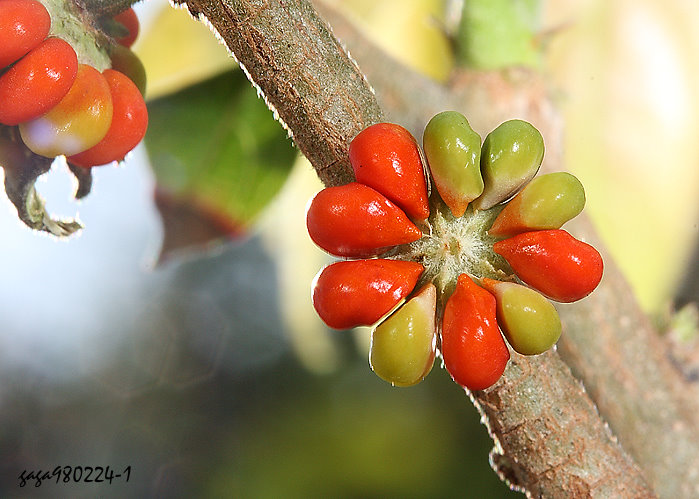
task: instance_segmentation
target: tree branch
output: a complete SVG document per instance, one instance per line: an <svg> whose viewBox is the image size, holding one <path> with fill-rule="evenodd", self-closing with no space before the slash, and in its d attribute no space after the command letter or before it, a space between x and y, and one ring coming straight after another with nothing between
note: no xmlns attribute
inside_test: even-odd
<svg viewBox="0 0 699 499"><path fill-rule="evenodd" d="M77 0L75 1L83 6L83 7L94 15L100 17L105 16L112 17L126 10L134 5L138 0Z"/></svg>
<svg viewBox="0 0 699 499"><path fill-rule="evenodd" d="M362 74L306 0L181 0L194 15L202 15L217 31L327 185L338 185L352 179L347 156L348 142L363 128L382 119L382 111ZM488 391L474 393L474 402L483 413L497 445L493 460L500 473L531 495L550 497L579 497L598 496L653 497L640 472L609 432L589 398L555 352L531 358L515 355L501 381ZM668 444L682 445L676 438L696 435L696 424L679 409L687 397L681 397L671 371L667 371L656 354L646 357L654 364L643 370L631 364L647 360L637 354L629 364L621 354L627 346L604 334L605 347L583 355L575 354L603 324L612 333L626 316L632 327L645 324L627 289L618 288L618 276L609 257L607 277L597 293L613 302L618 291L625 294L611 313L601 311L610 305L589 299L581 303L580 322L566 308L562 308L565 330L561 348L571 359L571 365L592 385L592 393L605 403L600 406L627 448L634 450L655 448L664 454ZM420 132L430 115L445 109L462 109L479 132L490 130L505 117L518 116L530 119L547 138L548 162L560 167L560 125L540 81L519 73L467 73L448 90L418 76L382 55L331 12L334 27L348 44L379 93L380 101L392 118ZM660 467L643 452L634 455L660 492L669 495L668 481L681 482L689 476L683 469L694 469L698 453L688 454L699 440L695 438L687 445L682 465L664 466L670 470L664 478ZM643 382L656 363L660 369L657 377L669 376L667 383L648 387L652 391L669 387L667 397L651 396L650 400L668 404L664 407L651 406L635 414L636 408L648 404ZM652 427L656 436L668 433L660 445L633 431ZM634 380L640 385L615 403L615 391ZM639 419L668 410L668 414L641 425ZM653 425L674 422L685 430L675 431ZM595 357L596 373L587 372L588 355ZM583 224L583 234L594 236ZM604 359L614 361L605 367Z"/></svg>
<svg viewBox="0 0 699 499"><path fill-rule="evenodd" d="M557 306L564 324L564 332L558 343L560 355L584 384L600 411L624 447L640 465L649 481L661 497L699 497L699 382L685 374L672 359L667 347L640 309L628 284L600 241L588 219L583 214L566 226L576 235L588 241L602 252L605 262L605 276L599 288L589 297L577 303ZM447 88L411 71L382 54L341 17L329 9L322 9L323 14L332 21L334 31L349 47L376 90L379 102L387 108L389 117L411 125L411 130L419 136L425 123L435 112L445 109L461 109L482 136L506 119L517 117L531 121L540 129L546 141L547 149L543 171L565 171L562 150L563 125L552 103L547 85L537 75L527 71L489 72L464 71L455 75Z"/></svg>
<svg viewBox="0 0 699 499"><path fill-rule="evenodd" d="M186 5L192 15L205 17L217 32L300 149L313 163L322 181L328 185L339 185L352 180L353 176L347 156L347 150L350 140L365 127L382 120L382 112L367 82L355 64L308 2L300 0L280 1L245 1L177 0Z"/></svg>

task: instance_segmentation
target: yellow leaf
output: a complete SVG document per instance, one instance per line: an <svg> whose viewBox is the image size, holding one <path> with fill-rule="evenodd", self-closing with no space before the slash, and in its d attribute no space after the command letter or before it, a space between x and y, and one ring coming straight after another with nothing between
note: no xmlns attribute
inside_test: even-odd
<svg viewBox="0 0 699 499"><path fill-rule="evenodd" d="M405 64L439 81L446 81L454 65L452 48L445 33L444 20L445 16L444 9L446 3L442 0L412 0L408 2L404 0L350 0L346 1L334 0L327 0L328 3L340 8L351 19L378 45L389 54Z"/></svg>
<svg viewBox="0 0 699 499"><path fill-rule="evenodd" d="M568 26L550 42L549 63L555 83L565 89L566 98L562 101L566 122L566 163L585 185L588 202L586 210L592 217L616 262L621 267L645 309L657 313L671 300L678 281L686 270L692 244L697 238L696 200L699 195L699 150L696 139L699 134L699 60L696 56L699 44L696 20L699 16L699 4L691 2L658 2L650 0L622 0L618 2L591 0L581 3L568 0L549 7L546 18L549 26Z"/></svg>
<svg viewBox="0 0 699 499"><path fill-rule="evenodd" d="M148 79L147 98L152 99L166 95L219 74L236 66L234 59L229 56L226 47L220 43L208 27L191 17L186 10L175 8L165 4L156 14L134 48L146 68Z"/></svg>

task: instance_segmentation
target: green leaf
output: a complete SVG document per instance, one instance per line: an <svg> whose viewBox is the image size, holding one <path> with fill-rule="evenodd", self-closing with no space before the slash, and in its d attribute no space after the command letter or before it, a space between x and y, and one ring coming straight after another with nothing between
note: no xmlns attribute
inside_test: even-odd
<svg viewBox="0 0 699 499"><path fill-rule="evenodd" d="M539 0L465 0L460 23L456 38L458 59L460 64L483 69L496 69L512 66L538 66L540 49L536 39L538 28Z"/></svg>
<svg viewBox="0 0 699 499"><path fill-rule="evenodd" d="M286 179L296 156L296 151L286 133L251 86L241 71L234 70L149 103L149 128L145 140L152 167L155 173L159 191L167 193L180 201L184 200L204 218L227 220L232 227L248 226L279 190ZM185 245L186 239L179 236L180 246Z"/></svg>

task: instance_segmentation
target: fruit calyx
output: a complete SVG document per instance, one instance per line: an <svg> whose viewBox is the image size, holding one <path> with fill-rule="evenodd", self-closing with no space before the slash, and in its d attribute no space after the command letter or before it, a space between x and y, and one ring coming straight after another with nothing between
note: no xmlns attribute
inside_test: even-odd
<svg viewBox="0 0 699 499"><path fill-rule="evenodd" d="M455 217L445 203L435 195L430 198L430 216L421 226L424 236L414 242L396 247L381 257L420 262L426 268L417 286L433 281L437 288L439 303L443 303L454 290L459 275L465 273L476 280L487 278L503 281L517 281L514 273L507 261L493 250L493 244L499 239L487 233L503 206L497 206L487 210L475 210L470 206L461 217Z"/></svg>

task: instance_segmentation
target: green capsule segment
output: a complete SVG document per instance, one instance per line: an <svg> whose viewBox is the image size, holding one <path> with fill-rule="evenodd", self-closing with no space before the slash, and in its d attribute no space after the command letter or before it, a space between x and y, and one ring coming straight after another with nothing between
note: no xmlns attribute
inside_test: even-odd
<svg viewBox="0 0 699 499"><path fill-rule="evenodd" d="M500 236L508 236L534 230L558 229L568 221L575 217L583 210L585 203L585 193L581 182L574 176L565 172L557 172L534 178L528 185L509 202L496 218L489 232L493 235Z"/></svg>
<svg viewBox="0 0 699 499"><path fill-rule="evenodd" d="M109 48L109 53L111 61L111 68L124 74L132 80L143 96L145 96L147 79L145 67L138 56L128 48L120 44L116 44Z"/></svg>
<svg viewBox="0 0 699 499"><path fill-rule="evenodd" d="M536 355L544 352L551 348L558 340L561 334L562 326L558 313L551 302L538 292L522 285L510 282L500 282L489 279L484 279L482 284L496 296L497 322L513 349L522 355Z"/></svg>
<svg viewBox="0 0 699 499"><path fill-rule="evenodd" d="M480 170L481 142L480 136L473 130L464 116L456 111L445 111L434 116L426 126L423 137L423 147L431 174L438 192L455 217L462 216L470 202L480 196L483 191L484 185Z"/></svg>
<svg viewBox="0 0 699 499"><path fill-rule="evenodd" d="M510 120L501 124L486 137L482 149L480 166L484 182L484 189L482 194L474 201L473 205L476 209L483 210L487 209L510 197L535 176L542 162L544 154L544 141L538 130L527 122L520 120Z"/></svg>
<svg viewBox="0 0 699 499"><path fill-rule="evenodd" d="M396 386L411 386L420 382L430 371L434 362L436 346L436 328L435 321L436 299L436 287L431 283L424 286L413 298L406 302L372 331L369 359L371 367L378 376Z"/></svg>

